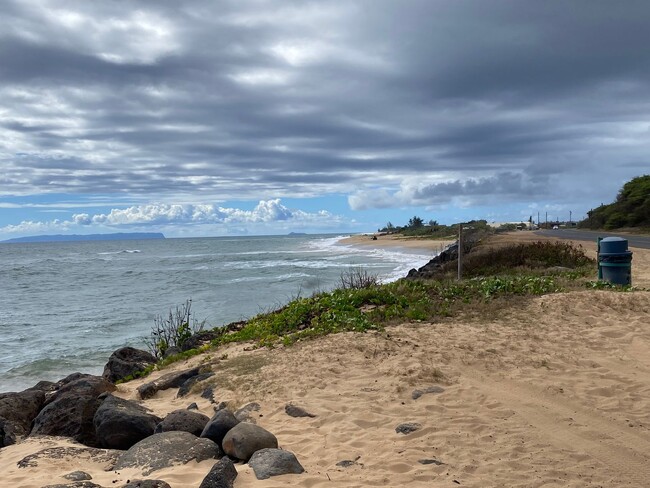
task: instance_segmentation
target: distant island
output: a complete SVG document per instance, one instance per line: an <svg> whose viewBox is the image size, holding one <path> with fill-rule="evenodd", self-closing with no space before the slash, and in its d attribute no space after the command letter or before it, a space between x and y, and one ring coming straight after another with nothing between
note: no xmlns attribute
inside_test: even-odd
<svg viewBox="0 0 650 488"><path fill-rule="evenodd" d="M79 235L75 234L69 235L49 235L29 236L0 241L0 243L23 243L46 242L66 242L89 241L100 241L133 240L156 239L166 239L162 233L111 233L109 234L97 234Z"/></svg>

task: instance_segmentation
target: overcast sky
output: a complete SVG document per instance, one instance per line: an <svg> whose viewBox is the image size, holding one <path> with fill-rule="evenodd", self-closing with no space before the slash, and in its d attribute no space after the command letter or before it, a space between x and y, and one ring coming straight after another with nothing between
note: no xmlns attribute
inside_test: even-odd
<svg viewBox="0 0 650 488"><path fill-rule="evenodd" d="M612 202L623 183L650 170L650 3L646 0L471 1L457 0L375 0L89 1L3 0L0 4L0 238L49 233L84 233L152 230L171 236L284 233L289 231L328 232L372 231L388 222L401 225L414 215L447 223L475 218L500 221L528 219L530 215L568 220L570 210L575 220L595 205Z"/></svg>

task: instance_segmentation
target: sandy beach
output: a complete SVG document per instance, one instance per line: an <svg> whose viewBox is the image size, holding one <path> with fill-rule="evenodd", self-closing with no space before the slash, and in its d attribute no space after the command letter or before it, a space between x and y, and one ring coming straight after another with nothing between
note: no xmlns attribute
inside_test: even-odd
<svg viewBox="0 0 650 488"><path fill-rule="evenodd" d="M376 240L372 239L373 235L355 235L340 240L339 244L344 245L370 247L371 248L400 248L404 249L426 251L435 253L439 252L448 245L455 242L455 239L441 239L443 240L414 237L407 237L399 235L391 235L375 234Z"/></svg>
<svg viewBox="0 0 650 488"><path fill-rule="evenodd" d="M281 448L294 452L306 471L299 475L283 475L259 482L248 465L239 464L235 487L364 487L369 486L490 487L650 487L650 292L642 290L633 292L585 291L547 295L512 303L497 303L476 316L398 325L376 333L344 333L273 349L252 349L241 343L198 356L141 380L119 385L117 395L136 400L136 387L164 373L200 364L210 365L216 375L208 381L214 385L216 402L225 401L234 409L253 401L262 405L252 420L277 436ZM0 450L0 479L3 487L38 488L49 484L70 483L62 476L78 469L90 473L94 482L104 487L121 485L144 476L136 469L105 472L106 461L76 456L42 456L25 468L16 463L46 448L74 445L62 438L31 438ZM198 487L214 460L157 470L146 478L166 480L174 488ZM197 392L178 399L175 390L167 390L141 403L160 416L196 401L200 412L211 417L214 406ZM441 241L403 240L382 236L375 242L365 235L344 241L346 245L398 246L435 250ZM650 251L633 248L633 279L636 286L650 286ZM290 402L316 415L312 418L292 418L284 412ZM403 423L418 424L415 431L405 434L395 431ZM502 239L540 239L523 232ZM595 253L595 245L581 243L590 252Z"/></svg>

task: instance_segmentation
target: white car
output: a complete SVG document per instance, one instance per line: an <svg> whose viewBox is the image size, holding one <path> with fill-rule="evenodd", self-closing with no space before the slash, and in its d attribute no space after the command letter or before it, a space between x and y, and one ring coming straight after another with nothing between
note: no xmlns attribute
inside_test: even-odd
<svg viewBox="0 0 650 488"><path fill-rule="evenodd" d="M558 230L559 228L559 226L555 225L552 227L552 230Z"/></svg>

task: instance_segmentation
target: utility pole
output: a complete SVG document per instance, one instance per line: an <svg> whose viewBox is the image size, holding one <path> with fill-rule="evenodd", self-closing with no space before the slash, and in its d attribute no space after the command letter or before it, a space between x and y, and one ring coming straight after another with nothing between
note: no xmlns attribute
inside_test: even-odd
<svg viewBox="0 0 650 488"><path fill-rule="evenodd" d="M458 256L457 262L458 261L458 279L460 282L462 275L462 249L463 245L462 234L462 223L459 223L458 244L458 248L457 252Z"/></svg>
<svg viewBox="0 0 650 488"><path fill-rule="evenodd" d="M545 229L548 229L548 212L546 212L545 221Z"/></svg>
<svg viewBox="0 0 650 488"><path fill-rule="evenodd" d="M569 223L569 227L571 227L572 223L572 211L570 210L569 212L570 216Z"/></svg>

